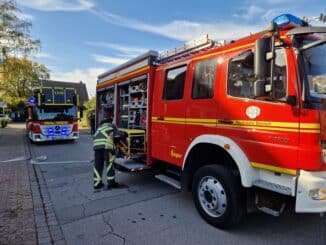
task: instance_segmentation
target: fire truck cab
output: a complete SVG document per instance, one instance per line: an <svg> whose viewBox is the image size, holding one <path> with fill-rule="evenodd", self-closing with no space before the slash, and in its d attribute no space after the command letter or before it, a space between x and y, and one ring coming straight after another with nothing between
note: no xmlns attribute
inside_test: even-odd
<svg viewBox="0 0 326 245"><path fill-rule="evenodd" d="M56 87L42 87L34 91L34 96L29 99L26 108L26 129L28 137L31 142L41 142L59 140L77 140L79 137L78 122L79 96L74 88Z"/></svg>
<svg viewBox="0 0 326 245"><path fill-rule="evenodd" d="M122 169L134 172L151 168L155 168L162 172L155 177L180 189L191 190L197 210L208 223L221 228L228 228L238 223L245 213L247 208L253 204L259 210L275 216L280 215L284 209L287 199L295 199L295 212L306 212L321 213L326 211L326 91L326 27L313 27L297 17L288 14L275 17L268 29L229 43L212 41L206 36L200 39L189 42L180 47L161 53L151 51L99 76L97 87L97 123L106 116L113 116L116 124L127 136L127 158L117 158L116 165Z"/></svg>

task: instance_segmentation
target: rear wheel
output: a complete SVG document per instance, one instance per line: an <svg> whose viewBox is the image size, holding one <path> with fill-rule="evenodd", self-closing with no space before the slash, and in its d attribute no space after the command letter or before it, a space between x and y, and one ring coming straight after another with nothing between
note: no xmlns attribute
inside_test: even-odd
<svg viewBox="0 0 326 245"><path fill-rule="evenodd" d="M225 229L233 227L240 222L243 216L245 208L245 203L246 203L241 185L239 179L231 173L232 172L223 166L215 165L209 165L203 167L198 170L194 177L192 189L195 205L201 216L210 224L217 227Z"/></svg>

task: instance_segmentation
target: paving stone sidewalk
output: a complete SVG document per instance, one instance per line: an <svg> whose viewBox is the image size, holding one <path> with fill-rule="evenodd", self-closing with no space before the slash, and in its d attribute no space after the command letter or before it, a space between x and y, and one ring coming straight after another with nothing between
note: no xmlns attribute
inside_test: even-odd
<svg viewBox="0 0 326 245"><path fill-rule="evenodd" d="M8 128L0 128L0 244L37 244L37 236L35 227L33 203L30 185L27 161L29 155L24 145L25 137L23 129L9 126Z"/></svg>

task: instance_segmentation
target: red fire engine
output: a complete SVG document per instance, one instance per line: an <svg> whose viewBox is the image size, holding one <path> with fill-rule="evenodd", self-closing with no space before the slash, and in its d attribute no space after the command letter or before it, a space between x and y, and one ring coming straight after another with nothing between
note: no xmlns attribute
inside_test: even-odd
<svg viewBox="0 0 326 245"><path fill-rule="evenodd" d="M97 86L97 124L106 116L113 116L116 124L127 136L125 153L128 157L116 159L116 167L133 172L153 168L162 172L155 177L178 188L192 191L196 207L200 214L208 223L221 228L228 228L238 223L245 213L249 205L253 204L261 211L277 216L284 210L286 200L291 199L295 200L295 212L321 213L326 211L326 35L326 27L312 27L306 22L292 15L287 14L276 17L266 30L229 43L212 41L206 37L186 43L182 46L159 54L154 51L150 51L119 66L99 76Z"/></svg>
<svg viewBox="0 0 326 245"><path fill-rule="evenodd" d="M26 108L26 129L28 137L31 142L41 142L57 140L77 140L79 137L78 122L79 96L75 88L70 87L70 88L55 86L41 86L40 89L36 89L34 92L34 96L29 99Z"/></svg>

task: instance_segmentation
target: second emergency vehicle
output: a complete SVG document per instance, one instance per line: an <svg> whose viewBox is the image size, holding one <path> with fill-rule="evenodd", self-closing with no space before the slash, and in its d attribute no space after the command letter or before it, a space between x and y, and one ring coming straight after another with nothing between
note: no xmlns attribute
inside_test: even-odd
<svg viewBox="0 0 326 245"><path fill-rule="evenodd" d="M29 99L26 108L26 128L28 137L31 142L41 142L59 140L77 140L79 137L78 123L79 101L79 96L75 88L62 86L51 86L42 86L34 91L34 96Z"/></svg>

